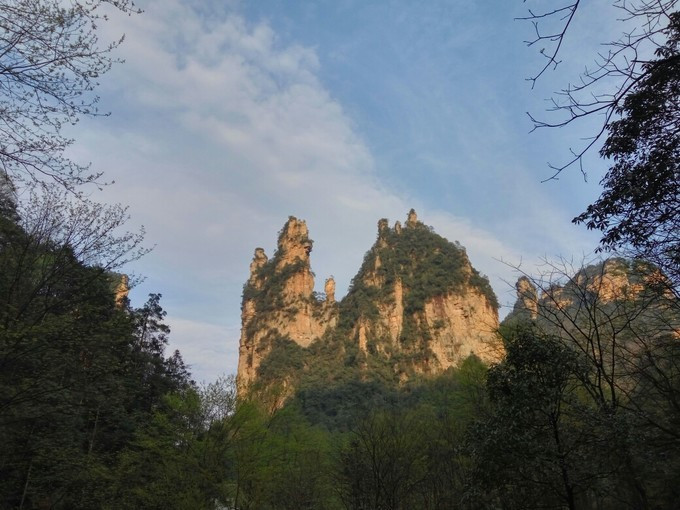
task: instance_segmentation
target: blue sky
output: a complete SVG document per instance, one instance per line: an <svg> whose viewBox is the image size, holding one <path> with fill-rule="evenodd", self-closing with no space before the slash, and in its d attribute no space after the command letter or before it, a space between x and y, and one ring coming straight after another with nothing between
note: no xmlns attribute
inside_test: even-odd
<svg viewBox="0 0 680 510"><path fill-rule="evenodd" d="M320 291L326 276L334 275L342 296L376 236L378 218L403 221L412 206L438 233L465 246L474 266L488 275L501 303L513 304L512 284L517 276L509 264L531 271L543 256L580 259L595 248L597 236L569 223L596 197L604 165L594 156L588 162L589 182L573 169L556 181L540 183L551 174L546 162L559 163L589 130L589 126L532 133L526 111L541 112L550 93L572 79L595 54L599 43L620 29L603 7L585 6L565 48L565 61L533 90L525 79L542 65L539 54L522 43L531 35L531 25L512 20L539 2L399 1L295 1L147 0L139 3L145 14L130 17L115 15L102 28L104 40L127 35L116 55L127 60L101 79L101 104L112 116L81 121L74 129L73 159L90 163L115 183L93 198L130 205L131 226L144 225L153 252L127 269L147 277L132 293L133 305L142 305L148 292L161 292L172 330L171 345L181 350L199 382L236 371L241 293L255 246L273 255L277 233L290 214L306 220L315 243L311 261Z"/></svg>

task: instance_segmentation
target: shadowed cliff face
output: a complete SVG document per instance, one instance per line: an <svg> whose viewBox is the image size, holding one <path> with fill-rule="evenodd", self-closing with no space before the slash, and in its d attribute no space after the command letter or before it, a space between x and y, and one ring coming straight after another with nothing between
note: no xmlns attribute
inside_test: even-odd
<svg viewBox="0 0 680 510"><path fill-rule="evenodd" d="M377 241L369 251L345 298L338 303L334 299L335 284L331 277L325 283L326 298L316 296L310 264L311 242L305 222L291 216L280 233L276 254L269 260L259 247L251 264L251 276L244 287L238 380L240 392L261 381L278 384L290 390L308 373L319 379L318 360L333 357L328 354L332 349L344 371L354 370L360 378L382 377L397 384L419 374L438 374L473 353L485 361L493 361L499 358L497 334L498 323L497 300L487 280L472 267L463 246L449 242L418 221L416 213L411 211L403 227L398 221L392 229L386 220L379 220ZM325 366L323 370L331 374L337 367Z"/></svg>
<svg viewBox="0 0 680 510"><path fill-rule="evenodd" d="M521 276L516 283L517 299L512 312L505 321L532 319L540 322L564 315L576 314L577 310L592 307L610 307L635 305L638 300L649 300L658 294L670 300L673 296L666 279L658 269L647 262L630 260L619 258L611 258L598 263L579 268L565 264L564 266L554 265L547 274L533 278Z"/></svg>

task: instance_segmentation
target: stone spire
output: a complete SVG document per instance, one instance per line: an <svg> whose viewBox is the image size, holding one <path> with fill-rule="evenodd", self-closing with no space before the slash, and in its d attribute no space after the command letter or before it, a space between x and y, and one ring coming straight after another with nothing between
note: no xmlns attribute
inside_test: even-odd
<svg viewBox="0 0 680 510"><path fill-rule="evenodd" d="M406 225L407 227L411 228L415 227L418 221L418 218L416 213L414 209L411 209L408 214Z"/></svg>
<svg viewBox="0 0 680 510"><path fill-rule="evenodd" d="M277 256L279 260L278 266L280 267L294 262L298 259L304 261L308 261L312 248L313 243L309 237L308 229L305 220L299 220L291 215L279 234Z"/></svg>
<svg viewBox="0 0 680 510"><path fill-rule="evenodd" d="M538 312L538 296L536 287L527 276L521 276L518 280L515 286L517 294L517 302L515 305L515 311L527 311L532 319L536 319Z"/></svg>
<svg viewBox="0 0 680 510"><path fill-rule="evenodd" d="M250 275L249 282L254 285L257 281L256 275L258 270L266 264L268 260L263 248L255 248L253 259L250 265Z"/></svg>
<svg viewBox="0 0 680 510"><path fill-rule="evenodd" d="M388 220L385 218L383 218L378 221L378 233L379 247L383 247L387 245L387 238L390 230Z"/></svg>
<svg viewBox="0 0 680 510"><path fill-rule="evenodd" d="M127 275L122 274L117 276L119 276L119 280L115 287L114 294L115 303L118 308L122 308L129 293L129 279Z"/></svg>
<svg viewBox="0 0 680 510"><path fill-rule="evenodd" d="M389 226L387 218L383 218L378 221L378 232L380 237L381 237L389 230Z"/></svg>
<svg viewBox="0 0 680 510"><path fill-rule="evenodd" d="M329 305L335 302L335 282L332 276L325 280L324 290L326 295L326 301Z"/></svg>
<svg viewBox="0 0 680 510"><path fill-rule="evenodd" d="M241 317L242 321L237 382L238 390L241 395L256 378L260 364L272 349L272 338L286 338L306 348L316 339L321 337L328 328L336 326L338 310L336 306L325 307L314 299L314 276L310 266L310 255L312 244L305 221L290 216L279 233L276 253L270 260L261 248L256 249L250 267L250 277L244 289ZM335 283L331 277L326 283L326 291L330 302L334 301Z"/></svg>

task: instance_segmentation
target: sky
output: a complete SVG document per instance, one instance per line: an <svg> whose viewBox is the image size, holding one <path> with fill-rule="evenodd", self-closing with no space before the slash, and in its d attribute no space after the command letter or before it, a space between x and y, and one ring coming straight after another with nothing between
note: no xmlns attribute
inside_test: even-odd
<svg viewBox="0 0 680 510"><path fill-rule="evenodd" d="M537 48L527 48L524 41L534 35L530 23L514 20L541 2L520 0L489 2L380 0L289 1L147 0L137 2L145 13L129 16L115 14L99 28L102 42L126 37L114 55L125 60L100 79L100 108L112 115L83 120L68 133L77 141L69 151L73 160L88 163L115 183L92 195L95 200L129 205L129 229L144 227L151 253L123 269L145 277L131 292L132 306L141 306L150 292L161 293L171 331L171 349L179 348L197 381L208 381L237 370L241 294L255 247L263 247L270 257L274 253L277 233L290 215L306 220L314 243L311 262L319 292L326 277L335 276L338 297L344 295L365 254L375 240L379 218L404 221L410 207L439 234L466 247L473 266L488 276L505 313L513 305L517 266L528 272L538 271L542 258L582 259L595 249L598 235L570 222L599 195L598 182L607 166L594 154L586 160L587 182L576 168L563 172L559 180L544 181L553 174L547 163L562 163L596 125L596 119L574 127L533 132L527 111L544 116L549 94L574 79L600 48L599 44L620 30L606 6L587 5L579 12L558 69L545 75L533 89L527 79L544 64Z"/></svg>

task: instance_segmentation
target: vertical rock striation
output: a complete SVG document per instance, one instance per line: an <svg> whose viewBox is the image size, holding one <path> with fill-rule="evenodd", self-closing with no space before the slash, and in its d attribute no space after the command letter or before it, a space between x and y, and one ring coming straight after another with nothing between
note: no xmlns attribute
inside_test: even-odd
<svg viewBox="0 0 680 510"><path fill-rule="evenodd" d="M400 379L408 378L411 373L437 374L445 370L472 354L487 362L497 361L501 354L497 331L499 324L496 299L487 280L472 267L465 251L461 246L447 241L418 220L416 212L411 210L403 227L398 221L391 230L384 219L379 222L377 241L368 253L346 299L357 309L359 317L352 331L352 336L367 356L380 356L400 360L395 366L395 371Z"/></svg>
<svg viewBox="0 0 680 510"><path fill-rule="evenodd" d="M239 350L238 385L240 390L246 388L256 379L261 362L271 350L274 342L278 339L290 340L303 347L307 347L327 329L336 323L337 307L331 292L331 299L319 301L314 293L314 276L310 267L310 255L313 243L309 237L306 222L291 216L279 234L277 251L271 259L267 258L263 249L257 248L250 266L250 276L244 288L242 307L242 326ZM334 281L331 285L334 291Z"/></svg>
<svg viewBox="0 0 680 510"><path fill-rule="evenodd" d="M403 225L397 221L392 229L385 218L379 221L376 243L369 251L346 296L338 303L335 298L335 281L329 277L325 282L325 299L318 298L314 291L314 278L310 265L311 242L305 222L291 216L280 232L276 254L269 260L260 248L256 249L250 268L251 274L244 288L238 376L239 391L246 390L263 377L271 382L273 366L277 367L275 376L281 384L289 388L303 371L312 371L329 342L346 354L344 364L353 364L369 378L372 368L378 367L395 381L400 382L416 374L436 374L456 364L472 353L487 362L498 359L498 306L488 281L473 268L463 247L447 241L419 221L412 209ZM290 365L288 370L271 358L285 351Z"/></svg>

